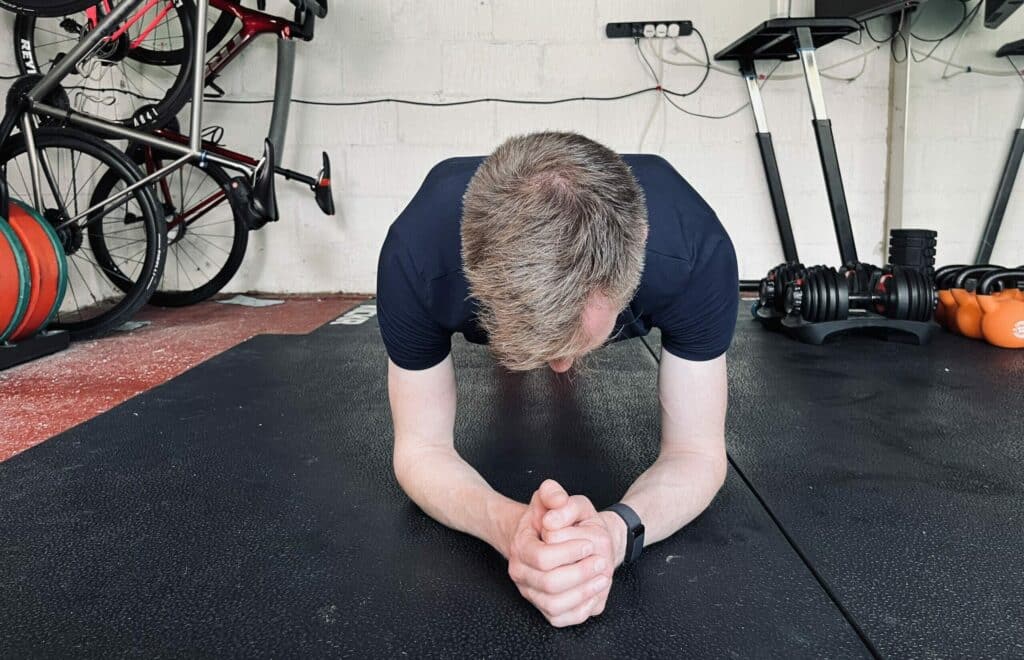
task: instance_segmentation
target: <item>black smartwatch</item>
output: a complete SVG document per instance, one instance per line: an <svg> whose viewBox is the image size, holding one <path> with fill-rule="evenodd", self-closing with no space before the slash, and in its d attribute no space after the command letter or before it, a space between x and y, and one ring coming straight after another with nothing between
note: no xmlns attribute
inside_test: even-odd
<svg viewBox="0 0 1024 660"><path fill-rule="evenodd" d="M620 502L607 507L606 511L614 512L623 519L627 527L627 540L625 552L624 564L634 563L641 555L644 547L645 529L640 518L632 508Z"/></svg>

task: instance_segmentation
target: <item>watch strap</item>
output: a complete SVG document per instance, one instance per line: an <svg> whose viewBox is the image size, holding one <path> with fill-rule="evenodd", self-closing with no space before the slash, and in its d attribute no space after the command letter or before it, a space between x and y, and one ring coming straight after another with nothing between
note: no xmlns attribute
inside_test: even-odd
<svg viewBox="0 0 1024 660"><path fill-rule="evenodd" d="M627 527L627 541L625 551L624 563L633 563L641 556L644 546L644 537L645 531L641 519L633 509L623 503L619 502L609 506L604 510L613 512L622 518Z"/></svg>

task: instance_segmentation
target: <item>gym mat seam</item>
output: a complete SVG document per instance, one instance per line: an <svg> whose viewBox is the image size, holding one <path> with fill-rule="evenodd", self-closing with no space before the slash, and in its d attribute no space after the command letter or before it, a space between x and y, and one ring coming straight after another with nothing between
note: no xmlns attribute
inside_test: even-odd
<svg viewBox="0 0 1024 660"><path fill-rule="evenodd" d="M840 600L826 580L813 566L808 557L785 528L780 520L775 514L738 465L731 454L727 450L727 460L770 518L776 527L832 603L837 607L841 614L867 649L876 660L883 660L884 657ZM660 359L646 337L641 337L642 342L656 363L660 365Z"/></svg>

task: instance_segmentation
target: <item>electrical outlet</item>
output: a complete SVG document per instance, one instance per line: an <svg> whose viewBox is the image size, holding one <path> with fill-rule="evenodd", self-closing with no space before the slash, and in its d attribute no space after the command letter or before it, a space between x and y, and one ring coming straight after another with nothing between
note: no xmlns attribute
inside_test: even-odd
<svg viewBox="0 0 1024 660"><path fill-rule="evenodd" d="M606 24L606 37L611 38L660 38L692 35L693 27L692 21L684 20L669 21L663 20L659 21L627 22L611 23Z"/></svg>

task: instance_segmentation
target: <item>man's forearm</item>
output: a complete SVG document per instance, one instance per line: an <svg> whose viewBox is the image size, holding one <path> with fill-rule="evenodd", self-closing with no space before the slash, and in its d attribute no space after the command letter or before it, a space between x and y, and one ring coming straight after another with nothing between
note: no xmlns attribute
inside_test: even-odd
<svg viewBox="0 0 1024 660"><path fill-rule="evenodd" d="M395 453L395 473L405 493L427 514L444 525L483 540L507 557L509 539L526 506L495 492L478 472L462 459L454 449L442 447L427 447Z"/></svg>
<svg viewBox="0 0 1024 660"><path fill-rule="evenodd" d="M726 469L726 457L714 458L705 454L682 452L663 452L656 462L633 483L622 500L637 512L645 526L645 544L650 545L670 536L690 522L708 507L724 480Z"/></svg>

